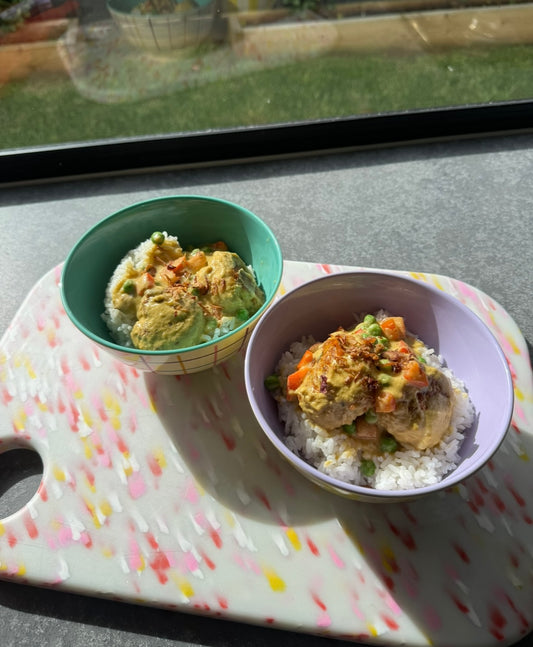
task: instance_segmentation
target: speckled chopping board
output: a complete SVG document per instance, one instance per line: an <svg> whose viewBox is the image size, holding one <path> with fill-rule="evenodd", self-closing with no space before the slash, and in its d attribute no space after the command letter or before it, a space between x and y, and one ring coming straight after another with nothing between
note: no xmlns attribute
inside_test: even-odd
<svg viewBox="0 0 533 647"><path fill-rule="evenodd" d="M261 433L245 397L242 354L208 372L175 378L140 373L111 359L77 331L63 312L58 289L60 266L43 277L28 296L0 343L0 448L31 447L44 459L42 486L27 506L0 523L0 577L12 581L200 614L380 645L490 646L511 644L533 629L533 381L526 344L515 323L499 304L473 287L443 276L409 273L460 298L488 324L503 347L512 371L516 398L513 420L506 440L488 465L457 488L407 504L367 504L349 501L316 488L284 463ZM355 268L286 262L281 293L322 274Z"/></svg>

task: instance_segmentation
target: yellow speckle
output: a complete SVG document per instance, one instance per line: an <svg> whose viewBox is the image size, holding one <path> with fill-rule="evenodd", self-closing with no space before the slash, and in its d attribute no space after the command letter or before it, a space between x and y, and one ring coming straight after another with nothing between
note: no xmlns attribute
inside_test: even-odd
<svg viewBox="0 0 533 647"><path fill-rule="evenodd" d="M107 547L104 547L102 550L102 555L107 558L113 557L114 553L114 552L111 548Z"/></svg>
<svg viewBox="0 0 533 647"><path fill-rule="evenodd" d="M525 452L523 452L519 454L519 458L523 461L525 462L529 462L530 459L528 454Z"/></svg>
<svg viewBox="0 0 533 647"><path fill-rule="evenodd" d="M371 636L376 637L378 634L378 632L375 626L368 624L367 627L368 631Z"/></svg>
<svg viewBox="0 0 533 647"><path fill-rule="evenodd" d="M506 335L506 339L510 345L512 349L515 354L520 354L520 351L513 337Z"/></svg>
<svg viewBox="0 0 533 647"><path fill-rule="evenodd" d="M21 576L27 575L26 574L26 568L24 564L20 564L18 568L17 574Z"/></svg>
<svg viewBox="0 0 533 647"><path fill-rule="evenodd" d="M138 558L138 562L135 570L139 573L145 570L146 564L143 554L139 554L137 560Z"/></svg>
<svg viewBox="0 0 533 647"><path fill-rule="evenodd" d="M29 359L30 358L25 358L24 361L24 365L30 378L35 380L36 376L36 375L34 370Z"/></svg>
<svg viewBox="0 0 533 647"><path fill-rule="evenodd" d="M39 401L37 404L39 410L44 412L48 411L48 406L44 403Z"/></svg>
<svg viewBox="0 0 533 647"><path fill-rule="evenodd" d="M84 500L86 506L91 515L94 525L97 529L101 527L101 523L96 513L94 505L89 502L90 501Z"/></svg>
<svg viewBox="0 0 533 647"><path fill-rule="evenodd" d="M118 430L121 428L121 424L120 419L118 416L111 416L110 419L111 424L114 430Z"/></svg>
<svg viewBox="0 0 533 647"><path fill-rule="evenodd" d="M383 550L383 557L382 561L385 569L389 571L393 571L393 566L395 559L394 553L391 548L387 546Z"/></svg>
<svg viewBox="0 0 533 647"><path fill-rule="evenodd" d="M167 466L167 463L166 458L162 450L160 449L159 449L154 452L154 457L159 466L163 469Z"/></svg>
<svg viewBox="0 0 533 647"><path fill-rule="evenodd" d="M518 400L523 401L524 401L524 395L522 391L517 387L515 385L514 390L515 396Z"/></svg>
<svg viewBox="0 0 533 647"><path fill-rule="evenodd" d="M188 580L172 572L171 577L178 588L185 597L190 598L194 596L194 590L192 586Z"/></svg>
<svg viewBox="0 0 533 647"><path fill-rule="evenodd" d="M272 590L278 592L284 591L286 589L286 585L284 581L280 577L272 568L263 568L263 572L267 579Z"/></svg>
<svg viewBox="0 0 533 647"><path fill-rule="evenodd" d="M87 438L82 438L82 442L84 449L84 454L86 458L91 458L93 454L93 449L92 451L91 445L88 441Z"/></svg>
<svg viewBox="0 0 533 647"><path fill-rule="evenodd" d="M59 466L55 465L53 467L53 474L54 478L58 481L64 481L66 480L66 476L64 472Z"/></svg>
<svg viewBox="0 0 533 647"><path fill-rule="evenodd" d="M129 464L128 464L124 466L124 473L126 477L130 477L133 472L133 469L131 465Z"/></svg>
<svg viewBox="0 0 533 647"><path fill-rule="evenodd" d="M18 411L13 420L13 423L17 431L22 432L20 431L24 431L27 418L27 414L22 409Z"/></svg>
<svg viewBox="0 0 533 647"><path fill-rule="evenodd" d="M81 415L84 422L88 427L92 428L93 426L93 419L91 414L89 410L86 406L82 406L81 409Z"/></svg>
<svg viewBox="0 0 533 647"><path fill-rule="evenodd" d="M433 276L432 279L433 284L438 288L438 289L443 291L444 289L442 285L436 276Z"/></svg>
<svg viewBox="0 0 533 647"><path fill-rule="evenodd" d="M0 523L0 537L2 537L4 535L5 531L5 529L2 523Z"/></svg>
<svg viewBox="0 0 533 647"><path fill-rule="evenodd" d="M108 501L104 500L100 505L100 509L101 513L107 517L109 517L112 513L112 508Z"/></svg>
<svg viewBox="0 0 533 647"><path fill-rule="evenodd" d="M225 509L224 510L224 516L227 523L230 528L234 528L235 526L235 517L229 510Z"/></svg>
<svg viewBox="0 0 533 647"><path fill-rule="evenodd" d="M118 401L112 394L110 391L106 390L103 395L103 400L105 408L110 411L117 415L119 415L121 411L120 405Z"/></svg>
<svg viewBox="0 0 533 647"><path fill-rule="evenodd" d="M301 549L301 543L299 539L298 535L294 529L292 528L287 528L286 530L286 534L289 540L293 547L297 551Z"/></svg>

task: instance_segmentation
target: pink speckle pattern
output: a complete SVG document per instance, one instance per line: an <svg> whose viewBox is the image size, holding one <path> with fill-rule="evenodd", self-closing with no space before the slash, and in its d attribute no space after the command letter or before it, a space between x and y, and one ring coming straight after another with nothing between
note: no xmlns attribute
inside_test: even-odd
<svg viewBox="0 0 533 647"><path fill-rule="evenodd" d="M245 397L243 374L244 347L237 356L207 372L176 377L142 373L106 355L75 330L62 309L58 290L61 266L44 276L31 292L0 343L0 450L28 445L41 454L45 468L40 488L28 505L0 523L0 577L30 584L230 619L378 645L509 645L533 630L533 488L530 466L533 449L533 382L527 347L514 321L497 302L473 287L445 276L417 273L409 274L457 297L489 324L505 352L513 376L516 404L510 431L499 451L479 473L447 492L410 503L375 505L349 501L318 489L285 464L262 435ZM321 264L286 262L280 295L309 279L354 268Z"/></svg>

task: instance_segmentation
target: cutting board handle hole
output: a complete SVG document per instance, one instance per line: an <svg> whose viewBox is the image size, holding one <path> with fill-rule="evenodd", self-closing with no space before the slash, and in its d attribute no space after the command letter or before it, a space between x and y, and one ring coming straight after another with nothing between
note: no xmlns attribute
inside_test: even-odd
<svg viewBox="0 0 533 647"><path fill-rule="evenodd" d="M43 474L43 462L38 452L28 448L13 448L0 453L0 519L5 519L24 507L33 497L39 489Z"/></svg>

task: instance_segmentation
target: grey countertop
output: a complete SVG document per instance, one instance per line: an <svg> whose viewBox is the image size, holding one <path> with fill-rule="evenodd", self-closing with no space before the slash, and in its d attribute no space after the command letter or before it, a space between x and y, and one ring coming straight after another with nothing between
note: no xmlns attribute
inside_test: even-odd
<svg viewBox="0 0 533 647"><path fill-rule="evenodd" d="M88 179L35 186L4 188L0 190L0 242L3 252L0 262L4 280L0 330L6 329L29 290L42 275L64 260L70 248L91 225L119 208L157 195L198 194L224 198L247 207L270 225L279 239L285 259L437 273L460 279L484 291L503 306L519 326L531 350L533 342L533 183L533 136L515 136L364 151L307 158L113 178ZM0 641L2 645L66 645L90 647L125 645L266 645L314 647L342 644L335 641L83 597L0 582ZM24 487L32 487L32 466L26 466L29 478L8 491L11 497L24 496ZM0 494L8 487L0 481Z"/></svg>

